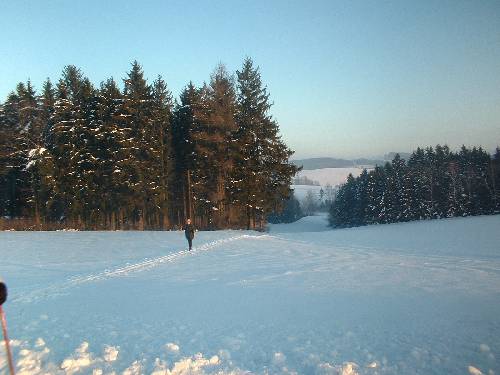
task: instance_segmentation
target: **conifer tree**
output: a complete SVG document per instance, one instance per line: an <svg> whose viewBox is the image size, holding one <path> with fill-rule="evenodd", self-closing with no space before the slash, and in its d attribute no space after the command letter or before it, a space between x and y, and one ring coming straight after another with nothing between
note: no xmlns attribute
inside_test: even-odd
<svg viewBox="0 0 500 375"><path fill-rule="evenodd" d="M126 128L129 129L130 151L130 155L125 157L120 163L127 171L129 175L129 184L132 192L130 204L133 208L132 215L132 219L138 222L139 229L144 229L147 224L148 213L154 208L148 198L158 188L153 176L149 173L155 150L151 145L155 142L152 127L151 115L152 111L152 97L151 88L147 83L142 68L138 62L134 61L131 69L124 80L123 109L122 117L126 118Z"/></svg>
<svg viewBox="0 0 500 375"><path fill-rule="evenodd" d="M51 120L54 112L54 108L56 97L56 91L52 83L48 77L43 85L42 92L41 96L39 97L40 109L41 107L40 119L41 127L42 125L41 134L42 142L44 146L48 147L51 141L50 137L52 125Z"/></svg>
<svg viewBox="0 0 500 375"><path fill-rule="evenodd" d="M430 192L428 177L429 175L425 152L423 148L418 147L411 155L408 161L409 173L412 189L411 209L413 217L418 220L428 218L430 218L429 206Z"/></svg>
<svg viewBox="0 0 500 375"><path fill-rule="evenodd" d="M78 135L79 123L81 120L78 105L75 96L75 86L71 89L68 87L64 79L60 79L57 86L56 100L54 106L54 112L50 122L51 122L49 150L53 156L54 160L54 172L56 184L52 201L52 210L53 214L58 220L63 221L69 220L77 216L79 210L76 191L77 179L76 161L75 157L78 153Z"/></svg>
<svg viewBox="0 0 500 375"><path fill-rule="evenodd" d="M500 212L500 147L497 147L491 161L491 167L490 165L491 175L491 183L493 191L493 211L496 213Z"/></svg>
<svg viewBox="0 0 500 375"><path fill-rule="evenodd" d="M27 176L29 189L26 190L26 199L32 211L35 223L38 227L51 218L51 213L50 208L55 188L54 167L52 155L47 148L47 134L49 121L52 115L54 102L54 92L51 84L48 79L44 84L42 95L37 97L30 81L27 82L24 99L21 103L23 115L27 117L23 120L28 121L29 125L23 134L24 142L23 148L26 160L24 170Z"/></svg>
<svg viewBox="0 0 500 375"><path fill-rule="evenodd" d="M228 73L224 65L219 64L211 75L210 85L203 90L201 99L203 104L200 113L202 120L195 135L197 153L201 155L200 160L202 164L199 169L204 175L206 211L207 219L210 226L228 225L229 221L227 191L229 187L228 181L233 165L232 155L236 152L232 141L236 126L235 120L236 100L233 78Z"/></svg>
<svg viewBox="0 0 500 375"><path fill-rule="evenodd" d="M280 139L278 126L269 113L269 95L260 80L260 74L248 58L239 76L237 92L232 77L222 64L216 68L209 83L198 89L190 84L182 94L179 105L174 106L166 84L160 76L149 86L139 63L134 62L125 80L123 93L112 79L108 80L97 90L76 66L68 65L64 69L55 89L48 78L39 97L30 82L20 84L0 107L0 212L7 216L33 218L40 227L47 221L58 221L64 225L83 229L116 228L154 229L171 227L173 223L180 224L188 216L196 220L199 227L254 226L263 224L266 214L272 211L279 213L285 204L288 209L293 202L285 200L290 193L290 180L297 170L287 162L292 153Z"/></svg>
<svg viewBox="0 0 500 375"><path fill-rule="evenodd" d="M491 159L490 155L483 150L482 147L474 147L472 153L475 175L475 210L474 214L478 215L491 214L493 211L492 207L494 206L494 190L490 176L491 171L490 167Z"/></svg>
<svg viewBox="0 0 500 375"><path fill-rule="evenodd" d="M365 207L365 222L369 224L459 216L490 214L497 212L496 190L498 154L492 158L480 147L469 149L463 146L458 153L451 152L447 146L438 145L434 148L429 147L424 150L420 148L413 152L407 164L397 154L391 164L387 163L383 168L377 167L366 175L362 173L357 179L349 179L339 190L330 211L330 222L336 226L361 225L364 220L360 220L359 211L351 211L351 203L356 207ZM353 186L359 191L363 191L364 182L367 177L366 190L367 206L362 194L356 193L353 200L352 190Z"/></svg>
<svg viewBox="0 0 500 375"><path fill-rule="evenodd" d="M281 212L274 212L270 213L267 217L268 222L275 224L280 223L291 223L296 221L303 217L304 215L303 211L301 207L300 203L293 193L289 197L285 202L283 208Z"/></svg>
<svg viewBox="0 0 500 375"><path fill-rule="evenodd" d="M209 118L210 111L209 106L209 87L205 84L198 89L194 99L190 105L193 115L188 139L191 139L193 148L191 154L188 158L192 166L189 170L188 183L190 184L188 194L191 192L192 206L194 217L200 227L213 227L213 222L212 211L215 207L212 197L216 179L217 169L214 165L214 143Z"/></svg>
<svg viewBox="0 0 500 375"><path fill-rule="evenodd" d="M412 190L411 183L405 160L401 158L397 153L391 163L390 173L388 174L389 192L390 190L391 221L408 221L413 218L413 214L411 204L411 198Z"/></svg>
<svg viewBox="0 0 500 375"><path fill-rule="evenodd" d="M96 90L88 79L84 78L82 83L80 104L81 118L79 122L78 136L79 144L78 154L75 157L78 174L77 188L80 196L82 210L79 216L82 218L85 228L94 229L103 219L100 209L100 201L101 193L100 180L102 161L100 157L100 141L98 136L101 129L101 121L98 115L98 98Z"/></svg>
<svg viewBox="0 0 500 375"><path fill-rule="evenodd" d="M44 147L40 147L29 150L27 166L25 168L28 175L30 188L28 201L32 207L35 224L39 227L45 222L51 218L51 204L54 193L56 187L54 175L54 165L51 153Z"/></svg>
<svg viewBox="0 0 500 375"><path fill-rule="evenodd" d="M17 92L19 99L19 126L20 134L22 134L23 140L26 149L40 145L41 135L42 131L40 121L39 110L36 93L29 79L25 85L21 83L18 85Z"/></svg>
<svg viewBox="0 0 500 375"><path fill-rule="evenodd" d="M449 195L450 195L449 189L451 185L448 166L450 161L450 152L448 146L443 146L438 144L435 148L435 158L433 168L435 172L433 198L434 196L435 208L435 216L438 218L442 218L447 216Z"/></svg>
<svg viewBox="0 0 500 375"><path fill-rule="evenodd" d="M177 106L175 112L175 117L173 125L173 136L175 159L175 177L177 181L177 188L175 192L177 199L176 209L178 219L181 225L188 218L195 219L196 216L202 216L206 209L206 191L205 187L206 179L206 173L201 169L204 165L202 158L204 157L201 147L201 138L203 134L203 122L206 118L206 113L202 89L197 89L191 81L180 95L180 102Z"/></svg>
<svg viewBox="0 0 500 375"><path fill-rule="evenodd" d="M128 182L128 175L124 167L127 165L127 159L130 155L130 141L128 141L128 130L126 121L126 117L123 117L122 108L123 103L122 94L114 79L111 78L102 83L99 92L99 98L97 112L101 127L97 135L99 142L98 154L101 161L100 166L101 200L101 210L106 214L104 219L108 224L109 228L114 229L123 229L127 210L128 196L130 192Z"/></svg>
<svg viewBox="0 0 500 375"><path fill-rule="evenodd" d="M330 212L330 225L336 227L349 227L357 225L356 220L356 189L357 191L356 181L353 176L349 174L346 182L339 190L337 194L336 199L332 205Z"/></svg>
<svg viewBox="0 0 500 375"><path fill-rule="evenodd" d="M2 215L10 217L20 215L19 189L17 182L17 177L20 169L16 167L17 155L16 157L17 146L17 139L19 119L19 97L15 92L11 92L2 106L0 114L0 191L0 206Z"/></svg>
<svg viewBox="0 0 500 375"><path fill-rule="evenodd" d="M17 205L23 215L34 216L38 224L40 220L39 210L37 208L36 193L32 188L30 182L30 174L27 168L30 157L41 148L41 129L39 111L36 93L29 79L26 85L20 82L17 86L16 92L18 100L18 123L15 128L15 133L13 159L13 166L16 177Z"/></svg>
<svg viewBox="0 0 500 375"><path fill-rule="evenodd" d="M152 128L154 144L152 158L152 168L157 171L156 176L156 188L152 197L153 204L158 208L156 216L156 226L166 229L169 224L169 213L171 196L169 192L170 187L173 182L171 176L173 169L172 135L171 123L173 106L172 96L161 76L158 76L153 84L152 97Z"/></svg>
<svg viewBox="0 0 500 375"><path fill-rule="evenodd" d="M235 141L239 151L235 158L235 165L233 171L230 190L232 197L232 201L244 209L247 229L261 224L265 214L276 209L278 204L289 196L291 179L297 171L296 167L288 163L289 157L293 154L280 139L278 126L269 113L271 105L266 87L262 84L259 69L254 67L251 58L246 58L241 71L237 71L237 103L236 120L238 128L235 134Z"/></svg>
<svg viewBox="0 0 500 375"><path fill-rule="evenodd" d="M366 224L367 220L367 215L369 200L369 177L368 173L366 169L364 169L356 181L355 196L355 209L353 224L356 225L362 225Z"/></svg>

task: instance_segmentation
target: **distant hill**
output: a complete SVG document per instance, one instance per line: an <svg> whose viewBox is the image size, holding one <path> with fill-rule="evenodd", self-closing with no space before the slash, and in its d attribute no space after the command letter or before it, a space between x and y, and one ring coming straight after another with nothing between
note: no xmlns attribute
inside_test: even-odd
<svg viewBox="0 0 500 375"><path fill-rule="evenodd" d="M345 159L341 159L325 157L319 158L313 158L293 160L291 162L295 165L299 166L303 166L303 170L309 170L329 168L347 168L361 166L369 166L382 165L386 162L383 160L376 160L363 158L351 160Z"/></svg>
<svg viewBox="0 0 500 375"><path fill-rule="evenodd" d="M397 153L403 159L408 160L412 153L402 152L389 152L383 156L383 159L370 159L366 158L350 159L343 159L327 157L312 158L291 160L291 163L297 166L303 166L303 170L311 170L329 168L338 168L369 167L382 166L388 161L392 161Z"/></svg>

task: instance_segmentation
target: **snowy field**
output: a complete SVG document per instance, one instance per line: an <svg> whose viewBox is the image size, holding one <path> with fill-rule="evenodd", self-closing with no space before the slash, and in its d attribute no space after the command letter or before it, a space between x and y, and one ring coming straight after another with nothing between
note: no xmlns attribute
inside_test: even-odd
<svg viewBox="0 0 500 375"><path fill-rule="evenodd" d="M325 186L329 184L333 186L339 185L345 183L349 174L351 174L355 177L359 176L363 170L360 168L352 168L326 168L311 170L303 170L298 173L296 177L306 177L312 180L320 183L320 185Z"/></svg>
<svg viewBox="0 0 500 375"><path fill-rule="evenodd" d="M197 232L194 251L187 253L182 232L104 232L0 233L0 274L10 287L10 297L5 305L18 374L393 374L500 374L500 216L452 219L335 230L327 230L325 216L314 216L293 224L272 226L270 233L243 231ZM0 373L7 373L3 345L0 349Z"/></svg>

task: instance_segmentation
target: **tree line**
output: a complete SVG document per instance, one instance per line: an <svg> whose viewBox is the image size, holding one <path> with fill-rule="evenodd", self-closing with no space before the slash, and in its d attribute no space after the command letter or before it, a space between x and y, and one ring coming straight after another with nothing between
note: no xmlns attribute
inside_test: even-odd
<svg viewBox="0 0 500 375"><path fill-rule="evenodd" d="M298 168L288 162L292 152L280 138L278 125L270 113L271 104L266 86L262 82L259 70L248 57L234 78L221 63L217 66L207 83L198 88L191 82L183 89L178 100L174 99L163 78L159 76L149 85L139 62L135 61L123 81L123 90L112 77L96 87L73 65L66 66L56 85L47 78L40 93L36 92L31 82L20 83L0 106L0 213L4 220L22 219L33 228L67 227L81 229L167 229L180 226L188 218L192 218L199 228L262 227L267 214L280 211L290 192L290 183Z"/></svg>
<svg viewBox="0 0 500 375"><path fill-rule="evenodd" d="M346 183L341 186L331 207L329 216L330 224L335 227L349 227L370 224L377 224L473 215L496 214L500 212L500 147L492 156L480 147L468 148L464 146L457 152L450 151L449 147L438 145L436 147L420 148L413 152L407 161L396 155L392 161L369 171L365 170L356 178L349 175Z"/></svg>

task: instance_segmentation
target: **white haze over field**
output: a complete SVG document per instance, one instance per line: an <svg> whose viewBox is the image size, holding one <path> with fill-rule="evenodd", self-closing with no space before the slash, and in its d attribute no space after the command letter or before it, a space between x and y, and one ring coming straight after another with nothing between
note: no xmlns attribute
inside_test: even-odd
<svg viewBox="0 0 500 375"><path fill-rule="evenodd" d="M183 232L0 232L0 274L9 286L10 296L5 306L18 374L170 374L371 374L500 374L500 215L405 223L336 230L327 228L325 216L306 217L295 223L270 226L270 232L237 231L197 232L193 252L187 252ZM7 374L3 345L0 354L0 374Z"/></svg>
<svg viewBox="0 0 500 375"><path fill-rule="evenodd" d="M353 168L326 168L310 170L303 170L297 173L297 177L306 177L311 180L319 182L323 186L329 185L334 186L339 185L345 183L349 174L351 174L355 177L359 176L363 169L359 168L351 167Z"/></svg>
<svg viewBox="0 0 500 375"><path fill-rule="evenodd" d="M320 184L319 186L313 185L292 185L292 189L294 190L294 196L302 203L306 198L306 197L310 191L318 204L326 199L332 199L333 197L328 196L326 186L337 187L346 182L349 174L351 174L355 177L359 176L363 169L361 168L351 167L353 168L326 168L310 170L303 170L297 173L296 177L306 177L311 180ZM321 191L323 191L323 195L321 195Z"/></svg>
<svg viewBox="0 0 500 375"><path fill-rule="evenodd" d="M299 201L299 202L303 202L310 190L311 194L312 193L314 198L319 202L321 199L321 192L322 188L324 192L324 188L320 186L304 185L292 185L291 188L293 189L294 195Z"/></svg>

